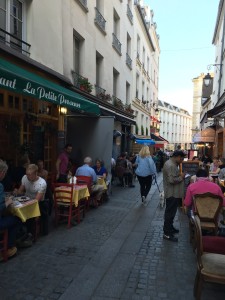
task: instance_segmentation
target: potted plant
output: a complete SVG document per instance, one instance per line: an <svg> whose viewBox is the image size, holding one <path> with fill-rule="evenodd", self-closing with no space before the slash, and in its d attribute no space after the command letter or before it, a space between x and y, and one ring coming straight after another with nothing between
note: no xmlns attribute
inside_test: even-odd
<svg viewBox="0 0 225 300"><path fill-rule="evenodd" d="M132 109L130 104L126 106L125 111L126 111L132 114L134 113L134 110Z"/></svg>
<svg viewBox="0 0 225 300"><path fill-rule="evenodd" d="M93 89L93 85L88 81L88 78L85 78L80 76L78 80L79 86L80 89L89 93L91 93Z"/></svg>
<svg viewBox="0 0 225 300"><path fill-rule="evenodd" d="M106 101L110 101L111 99L111 95L110 94L100 93L96 96L100 99Z"/></svg>

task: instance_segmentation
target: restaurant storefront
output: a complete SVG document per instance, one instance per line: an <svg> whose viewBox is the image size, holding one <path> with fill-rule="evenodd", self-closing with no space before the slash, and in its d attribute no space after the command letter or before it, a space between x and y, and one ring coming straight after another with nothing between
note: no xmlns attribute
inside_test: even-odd
<svg viewBox="0 0 225 300"><path fill-rule="evenodd" d="M98 105L89 101L74 91L65 87L70 85L69 84L39 69L35 68L31 65L18 60L13 60L8 57L0 57L0 140L1 145L0 152L0 157L4 158L13 165L18 165L21 155L27 153L33 163L38 159L44 159L46 169L48 169L50 173L53 172L59 148L63 147L65 140L65 109L67 112L75 112L81 115L93 116L96 118L101 114Z"/></svg>

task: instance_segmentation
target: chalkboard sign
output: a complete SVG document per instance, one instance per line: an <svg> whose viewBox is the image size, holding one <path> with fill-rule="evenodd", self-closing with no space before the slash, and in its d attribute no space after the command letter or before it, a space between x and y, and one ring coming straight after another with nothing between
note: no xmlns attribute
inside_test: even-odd
<svg viewBox="0 0 225 300"><path fill-rule="evenodd" d="M192 176L195 175L199 168L199 163L201 162L197 161L183 161L181 165L181 172L185 172L190 175Z"/></svg>

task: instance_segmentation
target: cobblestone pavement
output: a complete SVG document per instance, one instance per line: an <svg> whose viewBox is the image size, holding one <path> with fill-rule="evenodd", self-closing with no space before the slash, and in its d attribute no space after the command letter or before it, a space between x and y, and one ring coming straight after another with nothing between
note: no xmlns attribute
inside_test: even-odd
<svg viewBox="0 0 225 300"><path fill-rule="evenodd" d="M196 259L189 243L188 222L187 217L181 211L177 214L175 225L180 228L179 243L172 243L162 239L162 229L164 209L159 207L159 195L156 185L152 186L146 207L140 203L139 186L135 181L136 188L124 188L113 186L113 193L110 200L97 209L91 210L80 224L68 230L64 224L55 229L46 237L41 237L32 248L20 250L17 256L6 263L0 263L0 300L48 300L52 299L69 300L160 300L193 299L193 287L196 268ZM202 300L225 299L225 287L221 285L213 285L204 283L203 287ZM162 175L160 174L157 181L162 186Z"/></svg>

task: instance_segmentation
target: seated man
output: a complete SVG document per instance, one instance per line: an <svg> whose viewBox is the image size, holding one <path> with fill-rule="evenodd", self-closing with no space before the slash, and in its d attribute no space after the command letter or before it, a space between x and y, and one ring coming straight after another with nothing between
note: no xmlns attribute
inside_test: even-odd
<svg viewBox="0 0 225 300"><path fill-rule="evenodd" d="M223 201L223 206L225 206L225 199L220 187L215 183L211 182L208 176L207 171L203 169L199 169L196 174L196 182L189 185L187 189L185 198L184 203L185 206L189 208L189 210L192 210L193 200L193 196L197 194L201 194L209 192L218 196L222 197Z"/></svg>
<svg viewBox="0 0 225 300"><path fill-rule="evenodd" d="M43 234L46 235L48 234L48 204L45 200L44 202L46 189L47 186L46 181L42 178L38 176L38 169L37 165L33 164L29 164L26 170L26 175L23 176L21 185L19 189L14 191L14 193L23 194L25 191L25 195L31 199L35 199L39 201L39 205L41 214L41 219L43 230ZM30 231L34 232L34 220L30 218L27 222L28 228Z"/></svg>
<svg viewBox="0 0 225 300"><path fill-rule="evenodd" d="M102 185L97 184L97 176L94 170L91 166L92 165L92 161L91 157L86 157L84 160L84 165L78 168L76 172L75 176L87 176L92 177L92 183L91 190L91 194L95 193L97 202L94 203L94 206L98 206L98 202L102 201L101 200L102 195L104 192L104 186Z"/></svg>
<svg viewBox="0 0 225 300"><path fill-rule="evenodd" d="M8 197L6 199L4 189L2 183L0 183L0 230L7 229L8 231L8 247L7 256L10 257L16 254L17 250L15 246L16 236L18 230L21 225L20 221L17 217L8 215L9 216L4 216L4 211L11 203L12 205L12 198ZM0 181L4 178L8 169L7 165L4 161L0 160ZM0 253L0 261L4 260L3 259Z"/></svg>

